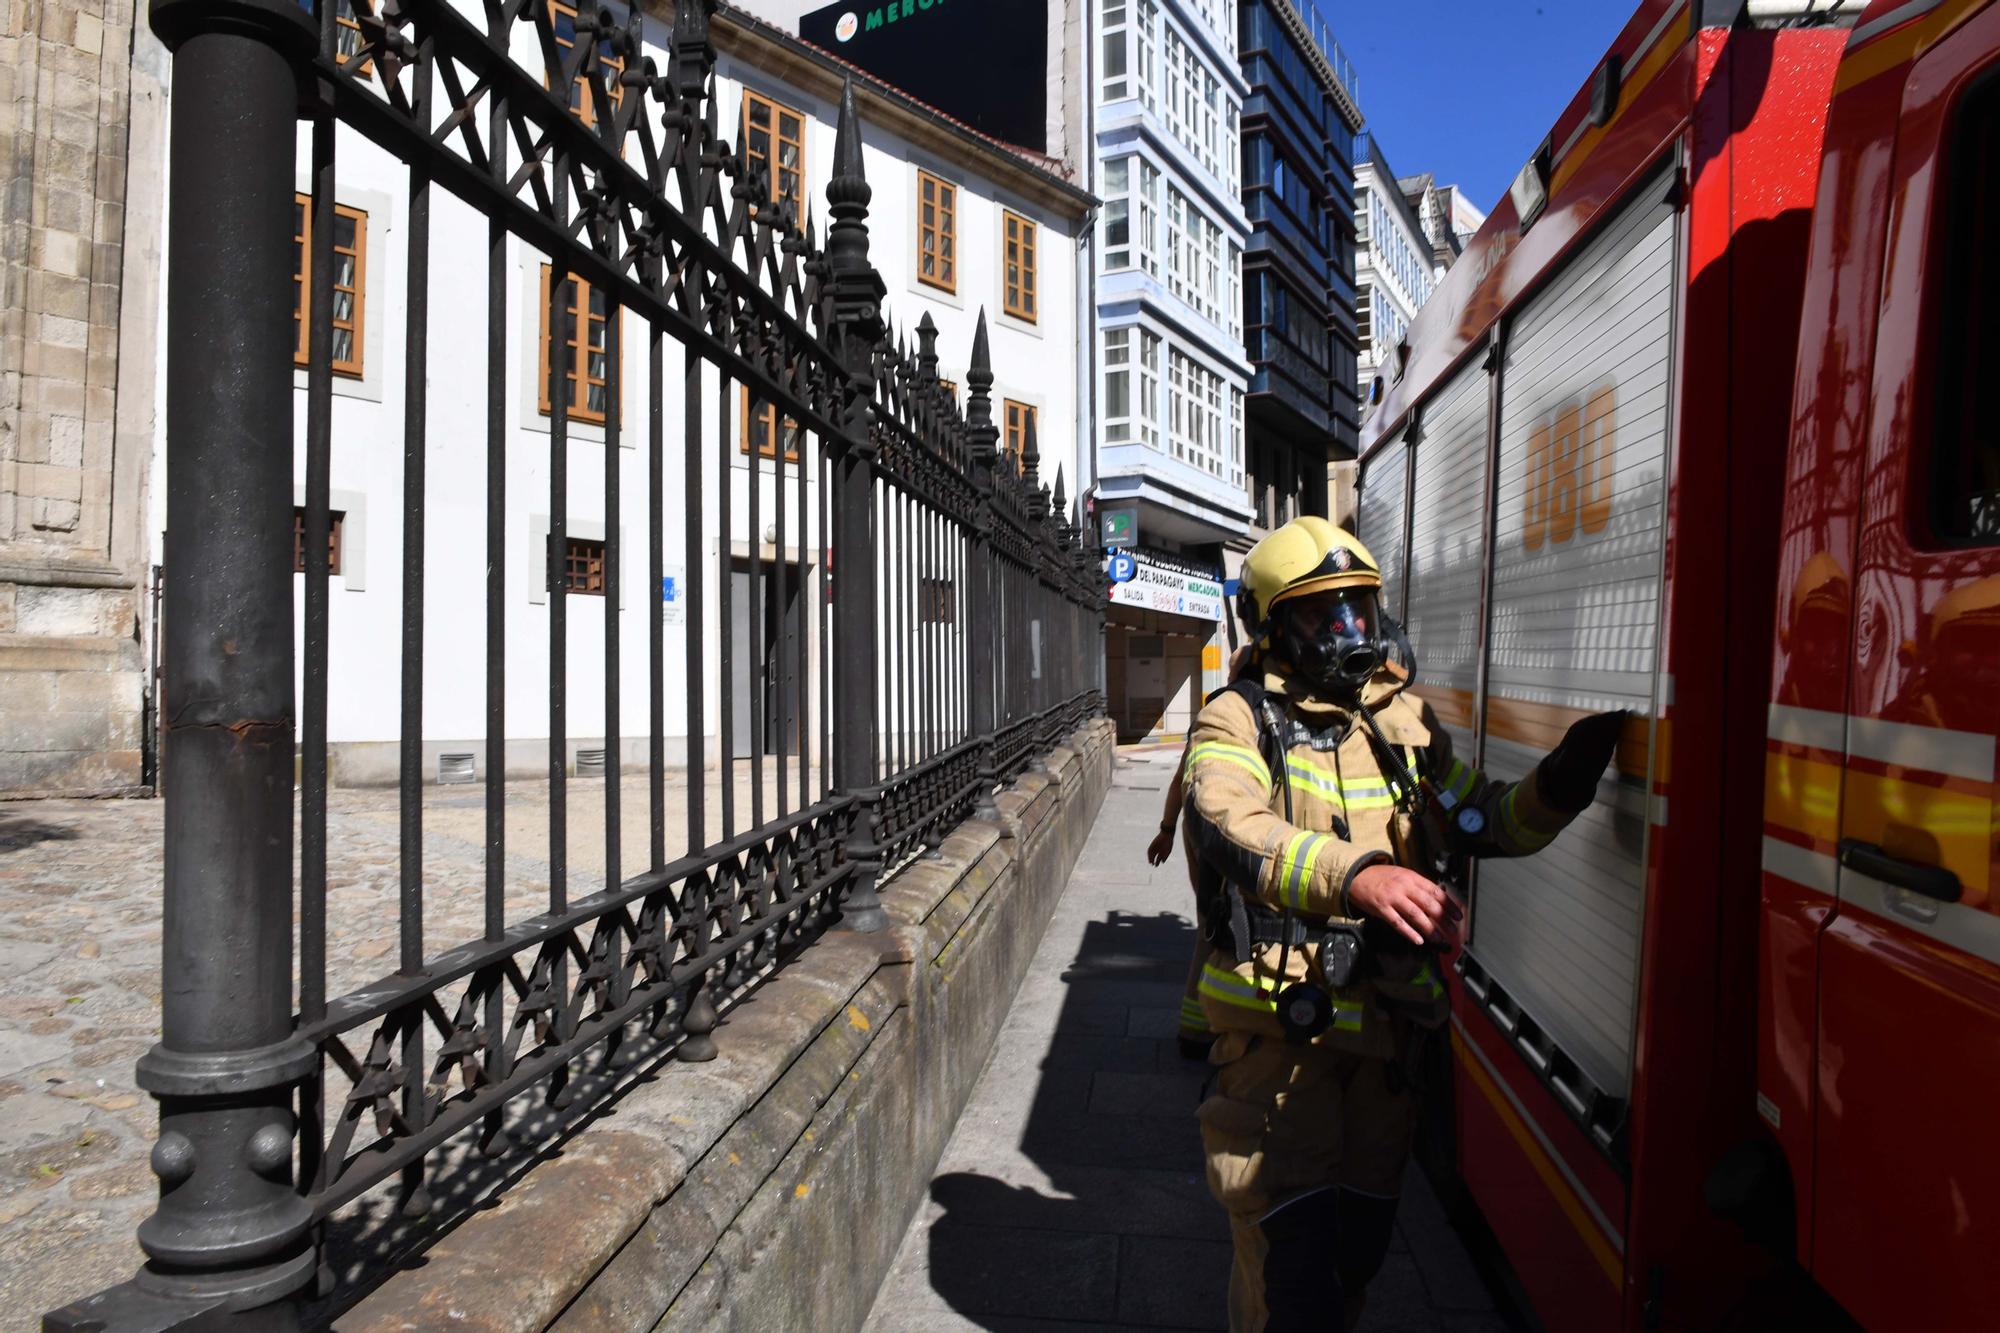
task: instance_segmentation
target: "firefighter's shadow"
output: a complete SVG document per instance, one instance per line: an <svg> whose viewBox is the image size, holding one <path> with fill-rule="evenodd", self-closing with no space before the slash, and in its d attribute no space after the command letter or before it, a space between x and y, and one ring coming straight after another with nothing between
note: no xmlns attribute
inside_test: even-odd
<svg viewBox="0 0 2000 1333"><path fill-rule="evenodd" d="M1176 1039L1180 998L1196 933L1189 915L1114 912L1090 925L1063 982L1053 1035L1042 1039L1046 1026L1003 1032L992 1069L1013 1061L1023 1076L1004 1108L969 1108L959 1133L986 1118L992 1153L959 1139L955 1154L963 1162L967 1145L994 1170L943 1173L932 1182L928 1264L932 1287L962 1317L984 1328L1011 1329L1039 1320L1063 1321L1063 1327L1217 1328L1222 1322L1230 1258L1226 1222L1205 1188L1196 1111L1207 1066L1181 1058ZM1027 1076L1038 1051L1038 1077Z"/></svg>

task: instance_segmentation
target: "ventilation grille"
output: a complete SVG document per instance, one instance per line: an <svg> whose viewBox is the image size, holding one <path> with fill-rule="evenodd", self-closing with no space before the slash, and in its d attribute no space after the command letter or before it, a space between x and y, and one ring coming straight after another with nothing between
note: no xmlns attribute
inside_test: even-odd
<svg viewBox="0 0 2000 1333"><path fill-rule="evenodd" d="M441 784L469 784L476 780L475 755L469 752L459 753L443 753L439 755L437 781Z"/></svg>
<svg viewBox="0 0 2000 1333"><path fill-rule="evenodd" d="M580 749L576 752L574 775L579 778L601 778L605 776L606 766L606 750L602 748Z"/></svg>
<svg viewBox="0 0 2000 1333"><path fill-rule="evenodd" d="M1156 634L1133 634L1128 637L1127 642L1128 656L1139 658L1158 658L1164 656L1164 636Z"/></svg>

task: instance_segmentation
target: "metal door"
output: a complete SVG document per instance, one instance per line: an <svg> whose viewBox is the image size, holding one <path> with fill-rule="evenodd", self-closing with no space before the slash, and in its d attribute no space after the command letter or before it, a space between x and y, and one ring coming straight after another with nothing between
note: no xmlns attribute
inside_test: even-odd
<svg viewBox="0 0 2000 1333"><path fill-rule="evenodd" d="M1857 563L1853 680L1839 828L1836 910L1821 941L1812 1271L1863 1325L1881 1330L1987 1327L2000 1300L2000 1157L1991 1144L1991 1113L2000 1085L2000 885L1995 873L1996 733L2000 733L2000 326L1993 320L2000 289L2000 8L1989 8L1913 65L1896 134L1888 250L1877 339Z"/></svg>
<svg viewBox="0 0 2000 1333"><path fill-rule="evenodd" d="M1677 217L1664 172L1644 187L1509 324L1502 369L1483 767L1496 777L1522 778L1581 715L1618 707L1654 716L1670 373L1673 340ZM1600 1093L1628 1095L1644 884L1644 821L1621 815L1627 786L1643 809L1646 776L1608 773L1598 798L1549 849L1531 858L1481 864L1470 951L1571 1058Z"/></svg>
<svg viewBox="0 0 2000 1333"><path fill-rule="evenodd" d="M1482 574L1485 562L1486 496L1490 377L1481 358L1474 358L1426 402L1411 485L1406 625L1418 663L1417 689L1449 733L1457 752L1470 762L1474 753L1474 694L1477 684Z"/></svg>
<svg viewBox="0 0 2000 1333"><path fill-rule="evenodd" d="M1402 438L1381 448L1362 469L1356 508L1356 534L1376 558L1383 578L1388 613L1401 618L1405 582L1403 553L1406 523L1408 480L1408 446Z"/></svg>

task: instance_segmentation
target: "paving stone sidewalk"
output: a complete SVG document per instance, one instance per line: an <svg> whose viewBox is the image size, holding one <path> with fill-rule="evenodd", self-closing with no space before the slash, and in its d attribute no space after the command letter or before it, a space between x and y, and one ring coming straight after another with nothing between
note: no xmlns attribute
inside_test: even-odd
<svg viewBox="0 0 2000 1333"><path fill-rule="evenodd" d="M147 1159L158 1126L153 1102L135 1086L134 1062L159 1036L163 803L156 800L0 802L0 1093L0 1333L38 1329L40 1313L131 1275L143 1259L133 1236L157 1195ZM328 994L337 996L395 970L400 851L398 795L394 790L354 789L330 793L328 824ZM481 937L483 926L485 796L479 787L426 787L423 855L428 953ZM506 819L508 921L531 917L547 907L549 830L546 783L509 783ZM570 899L601 888L606 867L605 782L577 780L568 788ZM628 875L646 860L649 824L648 782L642 775L621 782L622 866ZM675 778L667 791L668 858L679 855L687 844L685 783ZM736 824L741 829L753 815L747 771L736 784ZM707 836L721 837L720 785L710 777ZM765 816L776 812L775 765L765 765ZM795 763L788 796L797 805Z"/></svg>
<svg viewBox="0 0 2000 1333"><path fill-rule="evenodd" d="M1046 1333L1093 1329L1210 1329L1224 1327L1229 1255L1226 1223L1205 1188L1195 1113L1206 1069L1180 1059L1173 1037L1193 928L1186 869L1180 853L1155 870L1144 859L1179 750L1121 751L1112 790L975 1091L868 1321L868 1333L945 1333L973 1329ZM1503 1316L1420 1173L1411 1170L1392 1248L1358 1333L1502 1333L1515 1325Z"/></svg>

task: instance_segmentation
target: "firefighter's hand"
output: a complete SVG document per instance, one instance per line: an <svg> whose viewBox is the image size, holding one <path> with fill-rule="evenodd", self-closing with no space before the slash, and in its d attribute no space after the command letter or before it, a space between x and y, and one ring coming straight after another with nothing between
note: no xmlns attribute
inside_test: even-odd
<svg viewBox="0 0 2000 1333"><path fill-rule="evenodd" d="M1407 868L1386 864L1375 864L1356 873L1347 891L1350 904L1365 914L1393 926L1412 942L1420 946L1438 937L1445 922L1459 920L1461 909L1438 884Z"/></svg>
<svg viewBox="0 0 2000 1333"><path fill-rule="evenodd" d="M1624 709L1587 716L1572 725L1554 750L1546 756L1539 767L1538 784L1541 796L1553 807L1564 814L1575 815L1586 808L1594 798L1599 780L1613 757L1624 724L1632 715Z"/></svg>
<svg viewBox="0 0 2000 1333"><path fill-rule="evenodd" d="M1160 866L1170 857L1173 845L1174 833L1172 827L1162 827L1147 848L1147 860L1153 866Z"/></svg>

